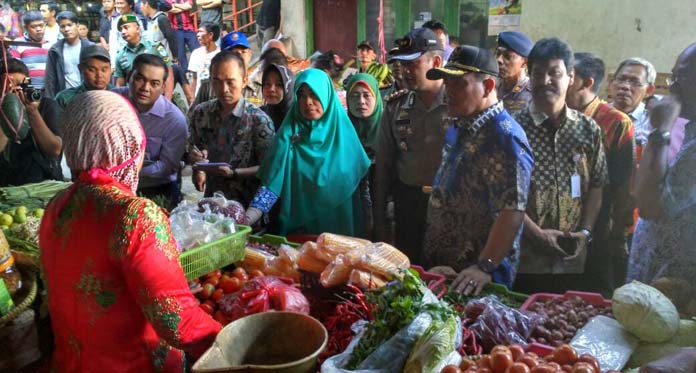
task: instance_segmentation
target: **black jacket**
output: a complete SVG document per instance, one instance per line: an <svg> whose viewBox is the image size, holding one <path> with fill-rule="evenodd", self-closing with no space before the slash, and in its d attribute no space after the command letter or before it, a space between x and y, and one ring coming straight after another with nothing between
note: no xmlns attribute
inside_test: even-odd
<svg viewBox="0 0 696 373"><path fill-rule="evenodd" d="M57 94L59 92L66 89L64 69L63 66L64 62L63 57L63 47L65 43L65 39L61 39L56 42L49 50L46 64L45 77L45 88L44 95L47 97L54 98ZM86 47L94 43L84 39L81 39L81 50Z"/></svg>

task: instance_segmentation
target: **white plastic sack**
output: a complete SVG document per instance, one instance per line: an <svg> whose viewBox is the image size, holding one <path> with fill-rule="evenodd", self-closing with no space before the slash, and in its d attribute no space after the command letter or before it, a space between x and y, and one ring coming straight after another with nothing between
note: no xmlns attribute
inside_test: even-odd
<svg viewBox="0 0 696 373"><path fill-rule="evenodd" d="M593 318L581 329L577 332L570 345L577 350L578 354L582 354L587 353L593 355L599 362L602 371L623 369L629 359L639 344L639 339L624 329L619 322L614 319L601 315Z"/></svg>

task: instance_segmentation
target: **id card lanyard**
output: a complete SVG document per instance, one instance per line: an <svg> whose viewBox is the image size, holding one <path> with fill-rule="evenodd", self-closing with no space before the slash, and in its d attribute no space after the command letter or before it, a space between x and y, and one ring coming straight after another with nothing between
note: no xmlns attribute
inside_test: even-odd
<svg viewBox="0 0 696 373"><path fill-rule="evenodd" d="M571 176L571 198L575 199L577 198L581 198L582 194L581 189L581 177L578 171L579 165L583 157L577 153L573 155L573 159L575 166L575 172Z"/></svg>

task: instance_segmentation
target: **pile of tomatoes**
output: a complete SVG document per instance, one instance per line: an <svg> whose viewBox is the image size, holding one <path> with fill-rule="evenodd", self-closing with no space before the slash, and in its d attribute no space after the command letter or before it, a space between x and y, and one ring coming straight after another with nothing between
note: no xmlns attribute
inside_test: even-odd
<svg viewBox="0 0 696 373"><path fill-rule="evenodd" d="M247 272L243 267L238 267L231 271L227 271L217 270L209 273L192 282L198 284L194 286L194 293L200 302L199 307L212 316L217 321L224 325L230 322L219 309L218 301L225 295L239 291L246 283L249 279L264 276L263 272L255 269Z"/></svg>
<svg viewBox="0 0 696 373"><path fill-rule="evenodd" d="M440 373L601 373L600 367L596 358L588 354L578 355L577 351L569 345L565 344L558 347L550 354L543 358L532 352L525 352L522 346L516 345L505 346L499 345L494 347L489 355L484 355L475 360L464 358L459 366L453 365L445 366Z"/></svg>

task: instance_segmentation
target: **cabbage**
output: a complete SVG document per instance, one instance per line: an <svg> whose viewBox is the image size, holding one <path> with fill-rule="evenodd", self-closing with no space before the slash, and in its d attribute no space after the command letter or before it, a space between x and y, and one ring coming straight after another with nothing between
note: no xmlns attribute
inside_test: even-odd
<svg viewBox="0 0 696 373"><path fill-rule="evenodd" d="M680 346L669 343L661 343L657 344L653 343L641 343L632 354L627 364L627 367L634 368L638 368L643 365L662 358L677 352L682 348Z"/></svg>
<svg viewBox="0 0 696 373"><path fill-rule="evenodd" d="M634 281L615 290L612 300L612 310L616 320L620 322L624 328L635 335L642 341L652 343L659 343L667 341L674 336L678 329L680 321L678 311L672 302L656 288Z"/></svg>
<svg viewBox="0 0 696 373"><path fill-rule="evenodd" d="M676 335L668 342L681 347L689 347L696 346L696 321L692 320L680 320L679 327Z"/></svg>
<svg viewBox="0 0 696 373"><path fill-rule="evenodd" d="M455 348L455 338L457 331L456 317L450 316L443 321L435 320L425 332L417 341L402 372L413 373L440 371L435 369Z"/></svg>

